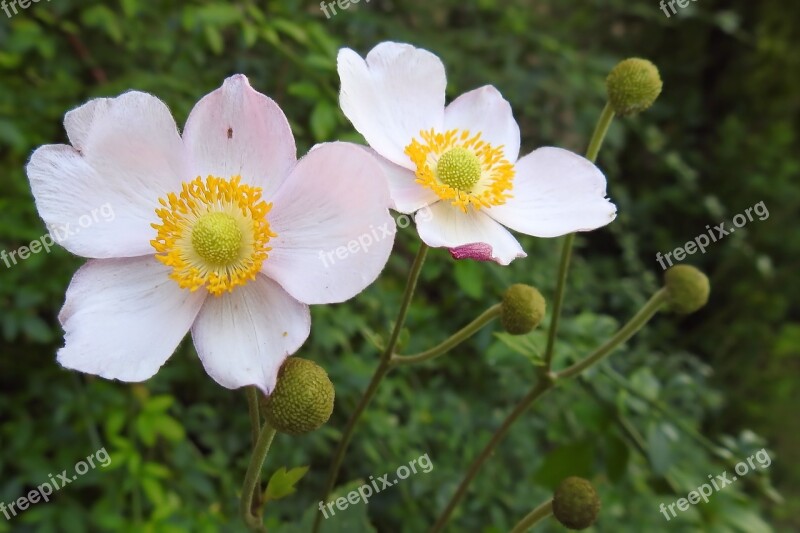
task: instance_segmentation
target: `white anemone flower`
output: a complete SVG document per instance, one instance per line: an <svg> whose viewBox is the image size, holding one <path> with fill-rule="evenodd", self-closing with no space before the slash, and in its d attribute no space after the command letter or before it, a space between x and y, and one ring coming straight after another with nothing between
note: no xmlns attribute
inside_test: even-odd
<svg viewBox="0 0 800 533"><path fill-rule="evenodd" d="M104 204L113 207L115 218L82 228L62 243L72 253L90 259L73 277L59 319L65 331L65 345L56 356L63 367L112 379L138 383L154 375L171 355L189 330L206 372L221 385L230 389L254 384L268 395L274 388L279 365L302 345L311 332L309 305L341 302L354 296L374 281L385 265L393 245L394 229L387 186L374 176L382 171L373 158L357 145L342 143L321 144L298 162L294 138L285 115L274 101L254 90L244 75L235 75L193 108L181 137L166 104L150 94L132 91L115 98L93 100L65 115L65 128L71 145L44 145L32 155L27 171L39 213L49 227L67 224ZM321 261L322 252L347 246L380 228L390 227L381 240L370 239L369 246L347 248L352 258L338 254L333 261Z"/></svg>
<svg viewBox="0 0 800 533"><path fill-rule="evenodd" d="M363 59L351 49L341 49L338 58L338 69L341 80L340 104L344 113L377 154L384 165L394 209L404 213L414 213L425 208L425 216L415 217L420 238L430 247L448 247L454 257L494 261L503 265L526 255L517 241L506 228L537 237L555 237L578 231L589 231L610 223L616 217L616 208L606 197L606 180L601 171L587 159L565 150L551 147L541 148L519 159L520 132L509 104L494 87L486 86L464 94L445 107L446 76L443 64L434 54L407 44L385 42L378 45Z"/></svg>

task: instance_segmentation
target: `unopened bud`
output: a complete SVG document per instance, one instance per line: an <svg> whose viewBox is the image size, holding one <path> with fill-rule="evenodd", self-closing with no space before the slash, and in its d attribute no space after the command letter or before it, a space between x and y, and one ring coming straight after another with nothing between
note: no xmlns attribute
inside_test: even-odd
<svg viewBox="0 0 800 533"><path fill-rule="evenodd" d="M333 385L324 369L311 361L297 357L289 357L280 368L275 389L272 393L261 401L262 410L268 423L278 431L292 435L304 434L317 429L328 420L333 410L335 393Z"/></svg>
<svg viewBox="0 0 800 533"><path fill-rule="evenodd" d="M653 63L647 60L638 58L629 58L616 65L607 78L606 83L609 102L611 106L618 115L623 116L636 114L651 107L661 93L663 85L658 69Z"/></svg>
<svg viewBox="0 0 800 533"><path fill-rule="evenodd" d="M600 509L600 500L594 488L589 481L575 476L564 479L558 486L554 494L552 506L554 516L564 526L573 530L584 530L596 522Z"/></svg>
<svg viewBox="0 0 800 533"><path fill-rule="evenodd" d="M545 299L538 290L533 287L522 284L514 284L508 288L503 297L501 308L501 321L505 330L512 335L521 335L526 334L533 330L544 318L546 307Z"/></svg>
<svg viewBox="0 0 800 533"><path fill-rule="evenodd" d="M707 276L695 267L688 265L677 265L667 270L664 277L670 310L679 314L690 314L702 308L708 301L710 293L710 284Z"/></svg>

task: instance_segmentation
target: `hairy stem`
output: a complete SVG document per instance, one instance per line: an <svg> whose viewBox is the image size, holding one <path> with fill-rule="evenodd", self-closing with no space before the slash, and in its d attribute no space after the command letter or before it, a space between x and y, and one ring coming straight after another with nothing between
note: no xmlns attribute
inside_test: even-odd
<svg viewBox="0 0 800 533"><path fill-rule="evenodd" d="M321 501L325 502L334 487L345 455L354 433L358 421L375 394L381 382L390 369L390 363L401 331L406 318L429 247L424 243L420 243L420 247L411 268L400 308L388 343L385 348L378 365L367 388L349 419L343 433L331 464L325 490ZM319 530L322 515L318 513L314 521L313 532L315 533Z"/></svg>

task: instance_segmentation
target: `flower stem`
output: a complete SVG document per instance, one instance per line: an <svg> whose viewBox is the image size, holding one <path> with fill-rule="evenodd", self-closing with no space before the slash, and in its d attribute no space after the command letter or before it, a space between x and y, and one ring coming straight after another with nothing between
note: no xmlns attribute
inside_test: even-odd
<svg viewBox="0 0 800 533"><path fill-rule="evenodd" d="M582 360L561 371L556 374L557 378L564 379L570 378L578 375L588 368L609 355L616 348L628 340L644 326L663 306L667 299L667 293L664 287L654 294L632 319L611 338L599 348Z"/></svg>
<svg viewBox="0 0 800 533"><path fill-rule="evenodd" d="M251 426L252 445L255 449L261 430L260 423L260 418L258 398L258 389L253 386L248 386L246 389Z"/></svg>
<svg viewBox="0 0 800 533"><path fill-rule="evenodd" d="M501 304L496 304L489 308L476 318L469 324L438 345L426 351L413 355L402 355L396 354L392 355L390 362L390 367L405 365L424 362L435 358L446 353L471 337L492 321L500 316L501 310Z"/></svg>
<svg viewBox="0 0 800 533"><path fill-rule="evenodd" d="M489 457L508 432L511 426L530 406L533 402L554 386L557 378L562 376L555 376L550 372L557 333L575 237L574 233L566 236L562 249L555 295L552 319L550 323L544 359L545 363L539 373L539 381L519 403L496 432L490 441L471 466L448 505L431 530L434 533L442 529L485 460ZM609 103L606 103L590 140L586 155L590 161L595 162L615 114Z"/></svg>
<svg viewBox="0 0 800 533"><path fill-rule="evenodd" d="M586 158L593 162L596 162L596 160L610 126L615 116L615 113L609 102L608 104L607 102L598 121L586 152Z"/></svg>
<svg viewBox="0 0 800 533"><path fill-rule="evenodd" d="M255 504L256 488L259 484L263 465L272 442L276 433L275 429L266 424L262 428L256 444L245 476L240 503L240 513L247 527L252 531L265 533L267 531L262 522L260 504Z"/></svg>
<svg viewBox="0 0 800 533"><path fill-rule="evenodd" d="M526 516L512 529L510 533L525 533L533 526L542 520L547 518L553 514L552 505L553 500L551 498L537 507Z"/></svg>
<svg viewBox="0 0 800 533"><path fill-rule="evenodd" d="M575 238L575 233L567 234L563 244L553 305L553 312L548 334L544 358L545 364L541 371L548 372L551 368L556 336L559 325L565 290ZM596 162L598 154L615 115L614 109L607 102L597 123L586 152L586 158L592 162Z"/></svg>
<svg viewBox="0 0 800 533"><path fill-rule="evenodd" d="M455 508L463 497L470 484L484 463L493 452L495 448L504 438L514 423L535 401L549 390L555 383L551 380L545 379L539 381L519 402L496 431L489 442L470 466L452 498L432 528L431 533L439 532L446 524Z"/></svg>
<svg viewBox="0 0 800 533"><path fill-rule="evenodd" d="M554 298L553 313L549 327L546 347L544 357L545 364L541 369L542 372L549 372L552 365L556 337L560 319L571 258L575 237L575 232L567 235L563 243L556 288Z"/></svg>
<svg viewBox="0 0 800 533"><path fill-rule="evenodd" d="M505 437L516 420L537 400L554 387L560 381L578 376L585 370L609 355L620 345L629 339L647 323L663 306L666 296L666 291L662 288L654 294L641 310L610 339L582 360L561 372L554 374L550 372L540 374L540 378L527 395L523 397L504 421L478 456L472 463L447 506L431 529L431 533L435 533L442 530L483 464L493 453L495 449Z"/></svg>
<svg viewBox="0 0 800 533"><path fill-rule="evenodd" d="M397 344L401 330L404 324L429 247L422 241L420 247L412 265L399 311L388 343L385 348L378 365L367 388L349 419L343 433L331 464L325 490L321 501L325 502L334 487L346 452L353 435L358 420L374 396L380 383L391 367L391 358ZM313 528L314 533L319 530L322 516L319 512L316 516Z"/></svg>

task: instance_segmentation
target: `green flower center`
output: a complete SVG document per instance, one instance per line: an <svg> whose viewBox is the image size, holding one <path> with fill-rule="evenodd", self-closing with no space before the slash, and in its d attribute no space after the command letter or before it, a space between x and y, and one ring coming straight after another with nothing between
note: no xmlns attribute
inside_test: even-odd
<svg viewBox="0 0 800 533"><path fill-rule="evenodd" d="M473 186L479 181L482 171L481 163L478 157L473 151L459 147L455 147L442 154L437 164L436 173L439 180L450 187L466 192L470 192Z"/></svg>
<svg viewBox="0 0 800 533"><path fill-rule="evenodd" d="M195 252L205 261L214 266L224 266L234 263L239 257L243 239L241 230L235 218L226 213L216 212L207 214L199 218L192 229L191 240Z"/></svg>

